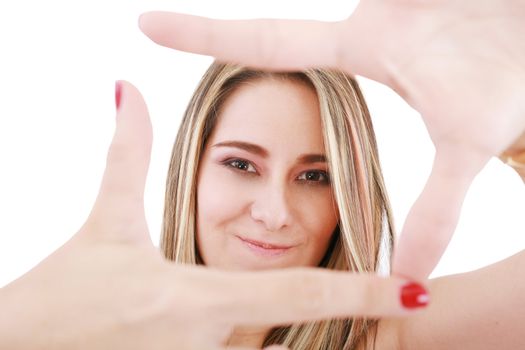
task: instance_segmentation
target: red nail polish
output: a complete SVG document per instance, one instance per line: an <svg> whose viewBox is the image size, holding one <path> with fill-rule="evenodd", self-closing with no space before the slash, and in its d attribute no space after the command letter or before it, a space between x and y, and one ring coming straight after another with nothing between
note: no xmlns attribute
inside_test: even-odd
<svg viewBox="0 0 525 350"><path fill-rule="evenodd" d="M404 307L412 309L413 308L423 307L427 305L430 299L428 293L424 287L419 284L411 282L403 286L401 290L401 302Z"/></svg>
<svg viewBox="0 0 525 350"><path fill-rule="evenodd" d="M115 83L115 101L117 110L119 109L121 97L121 88L122 88L120 80Z"/></svg>

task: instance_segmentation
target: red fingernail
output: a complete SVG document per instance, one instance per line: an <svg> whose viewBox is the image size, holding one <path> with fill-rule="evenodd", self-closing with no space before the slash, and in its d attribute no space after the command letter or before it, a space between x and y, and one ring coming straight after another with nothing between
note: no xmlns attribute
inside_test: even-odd
<svg viewBox="0 0 525 350"><path fill-rule="evenodd" d="M122 88L120 80L115 83L115 101L117 110L119 109L121 97L121 88Z"/></svg>
<svg viewBox="0 0 525 350"><path fill-rule="evenodd" d="M419 284L411 282L407 284L402 287L401 292L401 302L404 307L412 309L413 308L423 307L427 305L430 299L428 293L424 287Z"/></svg>

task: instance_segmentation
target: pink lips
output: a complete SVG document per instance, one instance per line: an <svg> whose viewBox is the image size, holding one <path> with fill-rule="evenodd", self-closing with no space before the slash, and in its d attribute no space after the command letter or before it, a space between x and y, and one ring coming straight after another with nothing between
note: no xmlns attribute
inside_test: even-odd
<svg viewBox="0 0 525 350"><path fill-rule="evenodd" d="M259 255L266 256L277 256L281 255L285 253L289 250L295 246L284 245L280 245L272 244L264 242L257 241L237 236L243 244L253 251Z"/></svg>

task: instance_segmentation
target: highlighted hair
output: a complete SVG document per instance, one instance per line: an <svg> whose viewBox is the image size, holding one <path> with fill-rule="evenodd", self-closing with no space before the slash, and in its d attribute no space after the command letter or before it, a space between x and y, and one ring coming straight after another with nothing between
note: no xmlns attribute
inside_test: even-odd
<svg viewBox="0 0 525 350"><path fill-rule="evenodd" d="M220 114L221 106L231 93L243 83L266 79L286 79L305 84L315 91L319 100L325 148L335 201L334 205L339 214L339 221L329 248L320 264L324 268L357 272L377 272L390 270L390 258L393 242L393 224L391 211L380 167L375 137L369 112L357 82L350 76L342 72L322 69L310 69L303 72L283 73L272 73L259 71L240 66L215 62L207 71L197 88L184 115L173 149L168 173L161 241L161 249L167 259L186 264L202 264L196 243L196 213L197 173L202 152ZM267 335L264 345L282 344L296 350L323 349L367 349L373 345L377 328L377 320L354 318L322 321L276 328Z"/></svg>

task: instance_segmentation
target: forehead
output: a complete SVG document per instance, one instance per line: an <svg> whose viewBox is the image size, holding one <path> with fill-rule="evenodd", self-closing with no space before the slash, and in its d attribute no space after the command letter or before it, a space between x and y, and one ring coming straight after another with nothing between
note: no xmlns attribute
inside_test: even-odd
<svg viewBox="0 0 525 350"><path fill-rule="evenodd" d="M211 143L221 142L227 140L239 140L258 144L272 151L280 151L284 148L291 151L303 152L317 152L322 153L324 149L318 99L314 89L303 82L289 79L269 78L264 78L243 83L228 97L221 108L218 120L211 137Z"/></svg>

